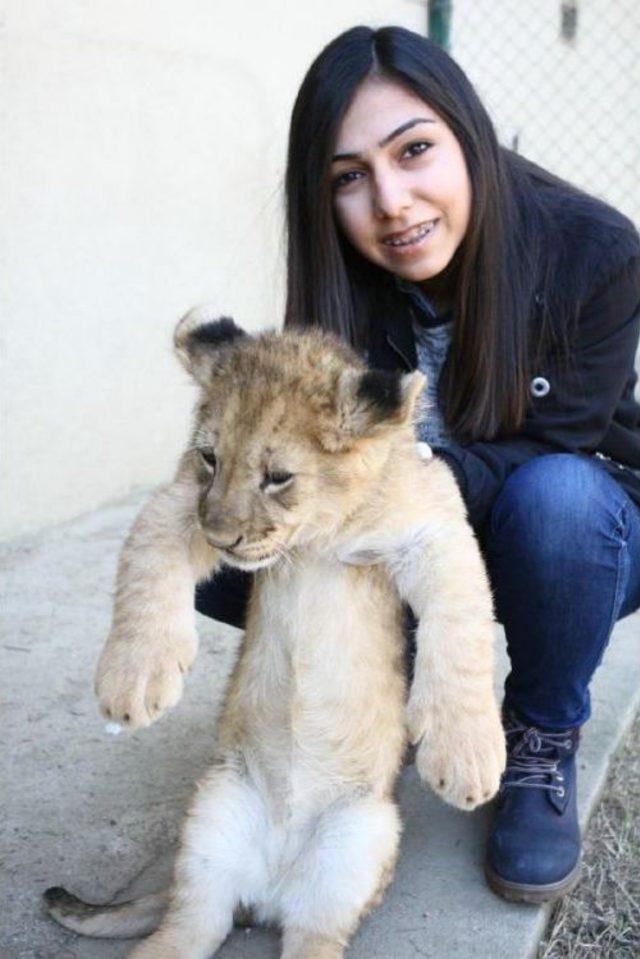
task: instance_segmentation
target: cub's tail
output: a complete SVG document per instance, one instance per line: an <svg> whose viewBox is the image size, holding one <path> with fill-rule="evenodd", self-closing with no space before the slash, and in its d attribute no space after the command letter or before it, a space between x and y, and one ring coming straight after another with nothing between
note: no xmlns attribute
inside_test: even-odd
<svg viewBox="0 0 640 959"><path fill-rule="evenodd" d="M97 905L84 902L60 887L53 887L46 890L43 897L47 911L62 926L81 935L97 938L125 939L144 936L152 932L158 927L169 902L169 895L168 891L117 904Z"/></svg>

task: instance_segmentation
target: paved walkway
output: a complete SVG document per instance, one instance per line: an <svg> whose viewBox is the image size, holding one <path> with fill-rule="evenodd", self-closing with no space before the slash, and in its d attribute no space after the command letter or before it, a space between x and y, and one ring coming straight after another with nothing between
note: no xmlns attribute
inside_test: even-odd
<svg viewBox="0 0 640 959"><path fill-rule="evenodd" d="M3 711L2 827L2 915L0 921L1 959L116 959L126 954L127 944L81 939L60 929L40 911L39 896L47 886L62 884L88 899L103 901L134 891L157 888L169 872L171 850L192 786L211 758L215 706L238 641L238 632L200 618L203 646L181 706L156 726L132 736L108 737L97 713L91 689L93 666L109 624L110 598L118 549L142 499L137 496L40 535L0 548L3 583L0 698ZM349 959L409 959L414 956L456 959L532 959L547 916L543 908L509 904L492 895L483 882L481 863L489 815L486 809L468 815L446 806L423 788L412 767L404 772L399 791L405 824L401 858L394 883L380 909L363 925L348 952ZM619 624L593 690L594 718L586 729L580 755L582 815L584 821L600 790L611 754L640 703L640 616L636 614ZM222 959L277 959L277 935L263 930L236 931L219 954Z"/></svg>

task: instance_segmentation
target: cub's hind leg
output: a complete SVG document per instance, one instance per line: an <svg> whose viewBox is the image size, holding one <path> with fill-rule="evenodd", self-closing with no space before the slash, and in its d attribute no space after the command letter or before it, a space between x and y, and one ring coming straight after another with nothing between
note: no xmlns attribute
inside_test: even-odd
<svg viewBox="0 0 640 959"><path fill-rule="evenodd" d="M251 783L237 771L224 767L212 771L200 785L185 826L176 864L172 895L168 910L157 932L134 948L130 959L207 959L220 947L232 928L234 911L240 902L247 906L263 897L266 884L266 866L263 852L267 826L263 801Z"/></svg>
<svg viewBox="0 0 640 959"><path fill-rule="evenodd" d="M295 929L289 928L284 931L282 959L343 959L345 944L343 940L324 936L301 929Z"/></svg>
<svg viewBox="0 0 640 959"><path fill-rule="evenodd" d="M342 959L348 937L354 932L362 916L377 905L392 877L397 854L401 822L394 802L368 795L357 799L346 800L332 806L321 815L311 839L287 875L280 898L284 930L282 959Z"/></svg>

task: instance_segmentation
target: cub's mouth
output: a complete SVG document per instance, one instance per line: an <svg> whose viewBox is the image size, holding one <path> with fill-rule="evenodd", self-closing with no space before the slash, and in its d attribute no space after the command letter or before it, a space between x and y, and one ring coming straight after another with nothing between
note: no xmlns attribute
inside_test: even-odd
<svg viewBox="0 0 640 959"><path fill-rule="evenodd" d="M247 571L253 571L273 565L283 557L279 552L266 553L261 555L247 555L243 556L231 550L221 550L221 554L225 563L230 566Z"/></svg>
<svg viewBox="0 0 640 959"><path fill-rule="evenodd" d="M221 556L227 565L247 571L253 571L273 565L283 558L283 548L274 548L273 544L267 541L261 543L236 545L220 549Z"/></svg>
<svg viewBox="0 0 640 959"><path fill-rule="evenodd" d="M246 571L252 571L271 566L285 558L285 544L282 540L276 542L268 537L256 542L246 542L244 536L240 535L236 542L224 546L214 538L201 523L201 528L207 541L218 551L221 559L226 565Z"/></svg>

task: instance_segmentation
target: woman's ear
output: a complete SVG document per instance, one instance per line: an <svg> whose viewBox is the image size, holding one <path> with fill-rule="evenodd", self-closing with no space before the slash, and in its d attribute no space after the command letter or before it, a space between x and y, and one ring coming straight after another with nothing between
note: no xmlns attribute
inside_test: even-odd
<svg viewBox="0 0 640 959"><path fill-rule="evenodd" d="M201 386L207 386L216 367L216 359L222 351L248 335L229 317L216 317L208 307L198 307L188 312L178 323L174 332L174 346L175 352L183 366Z"/></svg>

